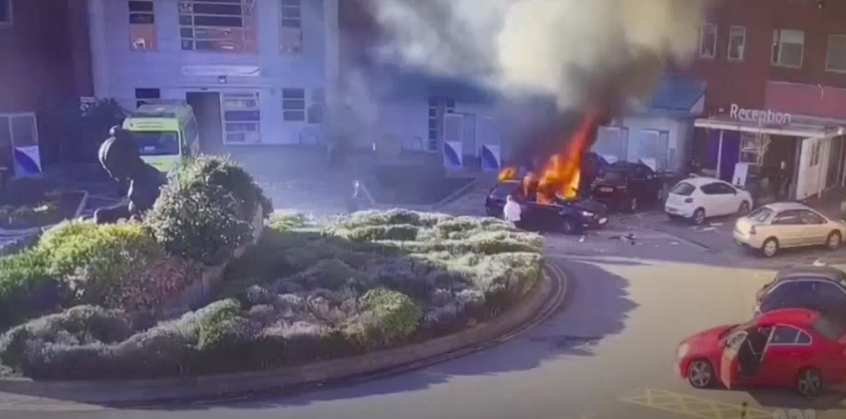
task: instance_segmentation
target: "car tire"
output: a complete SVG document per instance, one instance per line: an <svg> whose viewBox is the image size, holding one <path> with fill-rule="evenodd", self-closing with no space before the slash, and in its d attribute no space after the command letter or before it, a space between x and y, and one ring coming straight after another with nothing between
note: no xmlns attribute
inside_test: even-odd
<svg viewBox="0 0 846 419"><path fill-rule="evenodd" d="M705 359L697 359L690 362L687 369L687 375L688 381L693 388L702 389L714 387L716 377L714 369L711 363Z"/></svg>
<svg viewBox="0 0 846 419"><path fill-rule="evenodd" d="M566 235L574 235L579 233L580 231L576 222L570 218L566 218L562 220L561 228L561 232Z"/></svg>
<svg viewBox="0 0 846 419"><path fill-rule="evenodd" d="M706 217L705 210L702 208L698 208L694 213L692 217L691 216L691 221L696 225L701 225L705 223Z"/></svg>
<svg viewBox="0 0 846 419"><path fill-rule="evenodd" d="M798 393L807 398L811 399L821 394L824 388L823 383L824 383L822 374L819 369L811 367L806 367L799 371L796 378L795 386Z"/></svg>
<svg viewBox="0 0 846 419"><path fill-rule="evenodd" d="M840 246L842 242L842 238L840 232L836 231L832 231L828 236L825 244L828 249L832 251L837 250Z"/></svg>
<svg viewBox="0 0 846 419"><path fill-rule="evenodd" d="M770 237L764 241L760 250L761 254L765 257L770 258L776 255L780 248L778 240L774 237Z"/></svg>
<svg viewBox="0 0 846 419"><path fill-rule="evenodd" d="M750 210L750 203L747 201L743 201L740 205L738 209L737 214L738 216L742 217L748 214Z"/></svg>

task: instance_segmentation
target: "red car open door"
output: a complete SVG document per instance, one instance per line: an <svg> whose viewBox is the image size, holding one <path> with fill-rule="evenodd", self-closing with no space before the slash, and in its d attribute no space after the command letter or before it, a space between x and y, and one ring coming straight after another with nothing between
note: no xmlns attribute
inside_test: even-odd
<svg viewBox="0 0 846 419"><path fill-rule="evenodd" d="M738 331L731 335L727 340L721 356L719 376L720 380L726 388L730 389L736 386L738 382L740 369L739 356L740 349L749 345L746 345L748 332L744 331Z"/></svg>

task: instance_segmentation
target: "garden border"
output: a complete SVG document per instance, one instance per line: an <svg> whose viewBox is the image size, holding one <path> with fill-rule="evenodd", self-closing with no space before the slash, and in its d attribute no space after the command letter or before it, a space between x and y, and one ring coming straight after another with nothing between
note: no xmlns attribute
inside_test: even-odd
<svg viewBox="0 0 846 419"><path fill-rule="evenodd" d="M6 229L0 228L0 237L17 238L34 234L37 234L56 224L20 229ZM81 190L67 190L61 191L62 193L69 192L82 192L83 195L72 219L77 219L84 210L87 205L89 194L88 190L79 189Z"/></svg>
<svg viewBox="0 0 846 419"><path fill-rule="evenodd" d="M530 328L558 310L567 297L568 278L564 270L548 261L541 279L518 305L492 320L463 331L417 344L351 357L271 370L229 374L149 380L36 381L24 378L0 379L0 392L92 404L140 404L202 398L230 397L234 394L245 394L341 381L369 379L423 367L472 353L503 342Z"/></svg>

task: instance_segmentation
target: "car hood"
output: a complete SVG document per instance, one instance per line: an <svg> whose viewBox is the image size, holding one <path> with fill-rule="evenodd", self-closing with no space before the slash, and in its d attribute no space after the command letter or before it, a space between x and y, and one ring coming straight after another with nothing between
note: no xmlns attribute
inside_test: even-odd
<svg viewBox="0 0 846 419"><path fill-rule="evenodd" d="M682 341L685 343L701 347L701 349L705 349L705 347L712 347L716 348L718 343L723 339L729 330L737 326L738 325L722 325L717 327L711 328L690 336Z"/></svg>
<svg viewBox="0 0 846 419"><path fill-rule="evenodd" d="M593 212L599 214L604 214L607 210L606 206L600 202L590 199L582 199L578 200L564 203L563 205L567 205L573 208L585 211Z"/></svg>

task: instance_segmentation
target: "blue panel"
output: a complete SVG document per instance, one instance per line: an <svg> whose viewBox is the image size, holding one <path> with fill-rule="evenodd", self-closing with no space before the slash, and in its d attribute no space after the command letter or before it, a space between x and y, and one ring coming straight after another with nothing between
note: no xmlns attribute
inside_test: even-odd
<svg viewBox="0 0 846 419"><path fill-rule="evenodd" d="M706 88L705 83L700 81L679 77L667 77L659 83L652 97L650 104L651 111L676 111L688 113L705 94Z"/></svg>
<svg viewBox="0 0 846 419"><path fill-rule="evenodd" d="M734 131L724 131L720 167L719 178L727 182L731 182L734 172L736 164L739 160L740 144L740 132Z"/></svg>

